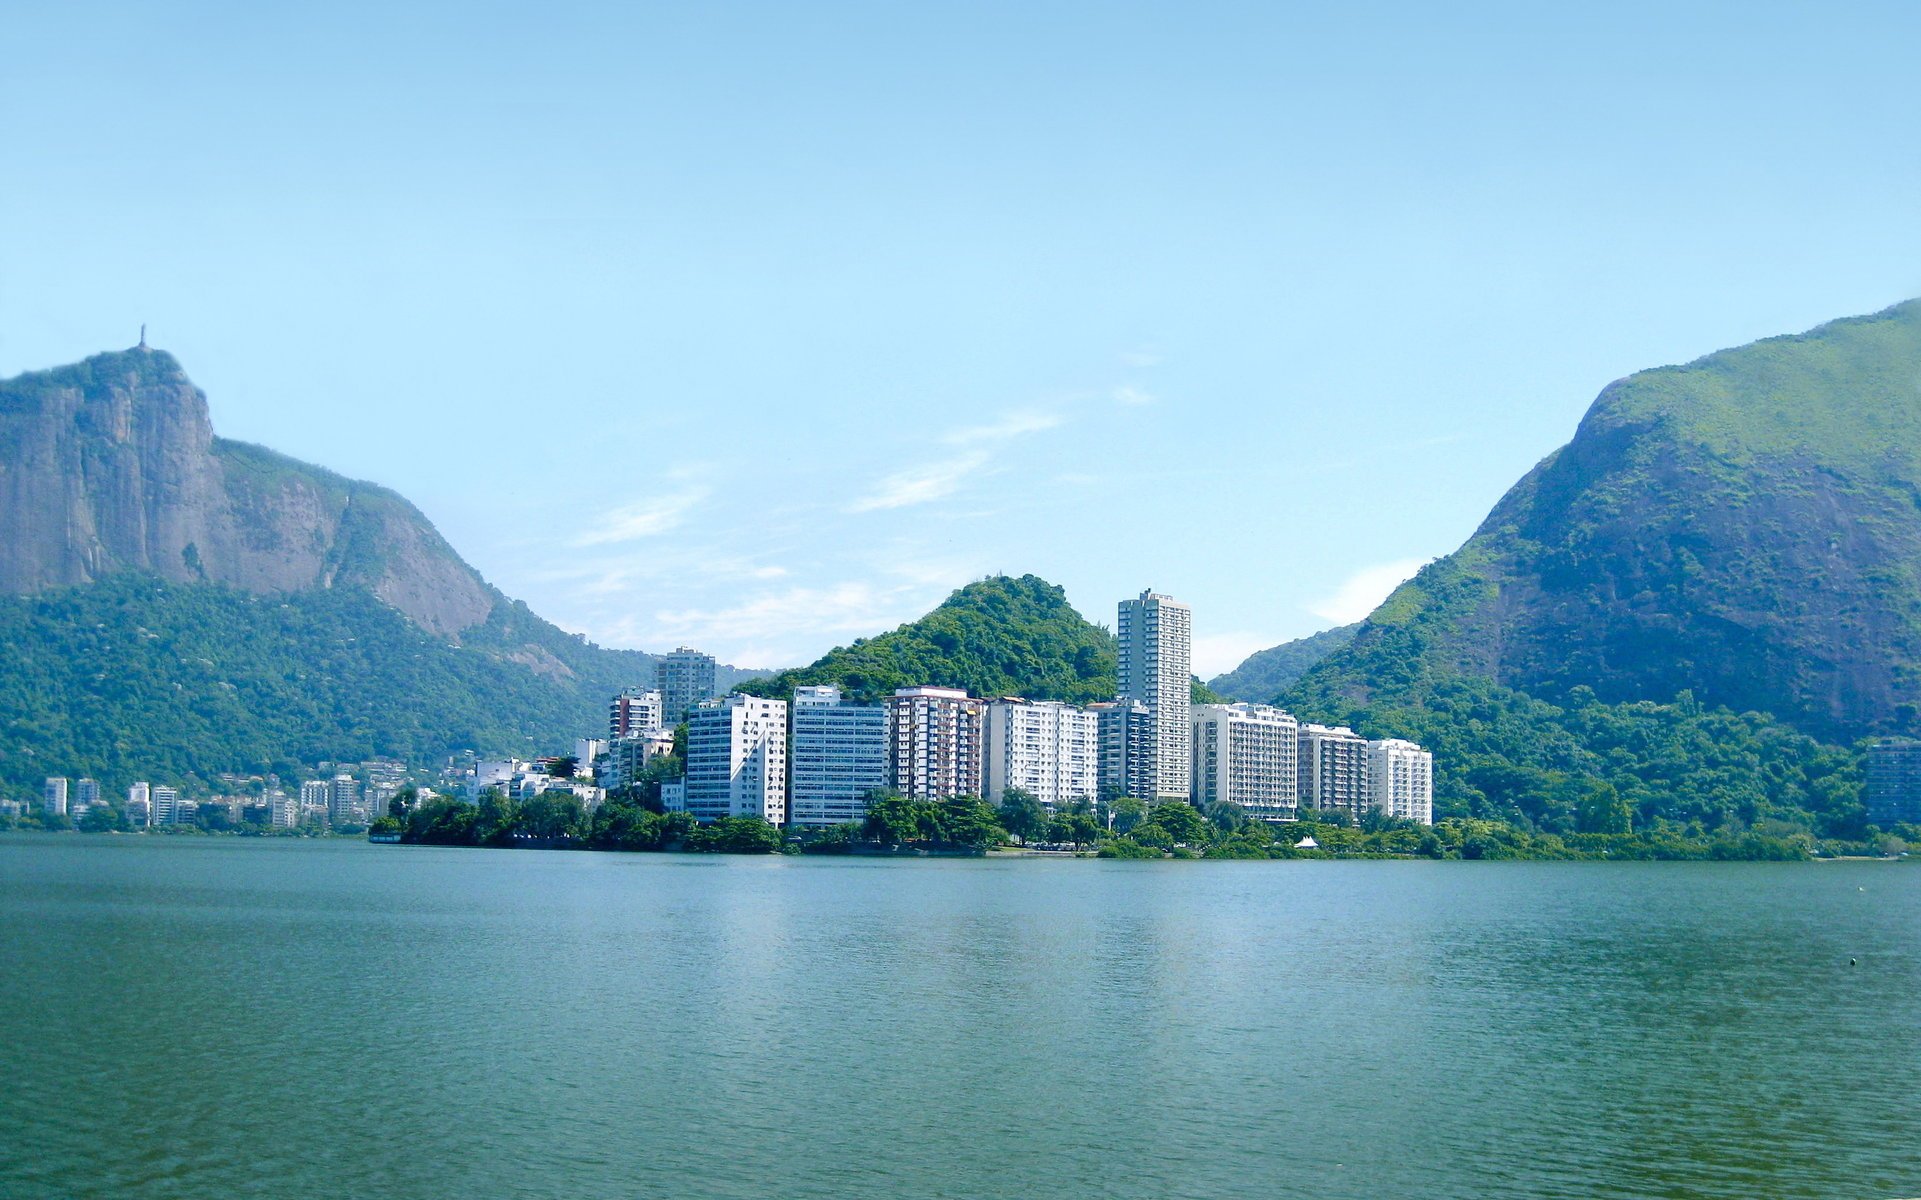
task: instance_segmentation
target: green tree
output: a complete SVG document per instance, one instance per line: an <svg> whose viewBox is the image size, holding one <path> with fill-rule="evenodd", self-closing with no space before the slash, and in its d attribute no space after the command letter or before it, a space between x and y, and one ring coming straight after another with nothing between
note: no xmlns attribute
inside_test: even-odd
<svg viewBox="0 0 1921 1200"><path fill-rule="evenodd" d="M1588 780L1577 803L1577 825L1580 832L1595 834L1628 834L1632 826L1632 810L1626 798L1620 795L1614 786L1605 780Z"/></svg>
<svg viewBox="0 0 1921 1200"><path fill-rule="evenodd" d="M1129 834L1146 818L1148 811L1147 805L1139 799L1131 796L1120 796L1109 802L1108 806L1113 832L1124 836Z"/></svg>
<svg viewBox="0 0 1921 1200"><path fill-rule="evenodd" d="M1154 805L1142 827L1152 826L1159 830L1171 844L1197 846L1207 843L1210 826L1199 810L1186 801L1167 801ZM1137 829L1135 835L1138 839L1141 831Z"/></svg>
<svg viewBox="0 0 1921 1200"><path fill-rule="evenodd" d="M997 810L997 820L1007 833L1025 842L1042 833L1047 824L1047 815L1040 801L1031 793L1019 788L1006 788Z"/></svg>

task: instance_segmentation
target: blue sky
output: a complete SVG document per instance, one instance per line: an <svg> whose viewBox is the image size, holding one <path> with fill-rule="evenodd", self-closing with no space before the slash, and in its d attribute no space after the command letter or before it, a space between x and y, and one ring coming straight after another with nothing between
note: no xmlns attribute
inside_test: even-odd
<svg viewBox="0 0 1921 1200"><path fill-rule="evenodd" d="M917 616L970 577L1031 571L1063 584L1081 611L1111 625L1116 600L1150 585L1194 604L1199 669L1360 614L1417 563L1455 548L1517 476L1566 439L1596 391L1622 374L1921 295L1921 167L1913 66L1921 9L1911 5L1360 5L1106 4L204 5L74 3L0 8L8 64L0 80L0 375L129 345L143 320L209 394L218 429L402 490L497 584L564 626L624 647L700 646L743 665L790 664Z"/></svg>

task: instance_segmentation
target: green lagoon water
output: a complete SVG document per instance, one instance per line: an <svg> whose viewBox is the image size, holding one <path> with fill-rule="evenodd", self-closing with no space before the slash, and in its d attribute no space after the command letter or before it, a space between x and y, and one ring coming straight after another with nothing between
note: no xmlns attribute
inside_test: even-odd
<svg viewBox="0 0 1921 1200"><path fill-rule="evenodd" d="M0 839L0 1189L6 1197L1126 1197L1888 1197L1921 1195L1921 867L1875 864L1148 863L769 859L423 849L327 842L16 835Z"/></svg>

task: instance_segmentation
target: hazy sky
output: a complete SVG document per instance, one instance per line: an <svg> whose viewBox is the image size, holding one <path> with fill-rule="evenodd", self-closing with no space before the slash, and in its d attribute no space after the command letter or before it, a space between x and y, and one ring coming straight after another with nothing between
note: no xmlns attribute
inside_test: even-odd
<svg viewBox="0 0 1921 1200"><path fill-rule="evenodd" d="M209 394L218 430L400 489L492 580L560 624L616 646L696 645L742 665L790 664L921 614L954 586L990 572L1033 572L1063 584L1082 612L1111 625L1116 600L1150 585L1194 604L1198 668L1210 675L1257 648L1359 616L1420 561L1455 548L1517 476L1567 438L1593 395L1613 377L1921 294L1916 5L1555 5L791 4L761 5L192 5L0 4L0 375L132 344L142 320Z"/></svg>

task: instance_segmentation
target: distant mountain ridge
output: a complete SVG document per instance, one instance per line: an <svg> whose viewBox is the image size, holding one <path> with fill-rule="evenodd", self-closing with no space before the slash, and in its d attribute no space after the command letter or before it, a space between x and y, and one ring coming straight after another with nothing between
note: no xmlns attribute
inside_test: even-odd
<svg viewBox="0 0 1921 1200"><path fill-rule="evenodd" d="M1254 653L1233 670L1210 679L1207 685L1215 692L1238 701L1267 703L1296 681L1312 666L1351 642L1361 626L1358 622L1319 632Z"/></svg>
<svg viewBox="0 0 1921 1200"><path fill-rule="evenodd" d="M557 747L603 728L609 694L651 681L657 655L602 648L553 626L488 584L404 497L266 449L214 436L205 398L170 354L142 346L0 381L0 623L11 651L0 662L0 781L28 788L45 774L192 776L380 754L419 760L459 749L525 753ZM722 666L722 688L749 674Z"/></svg>

